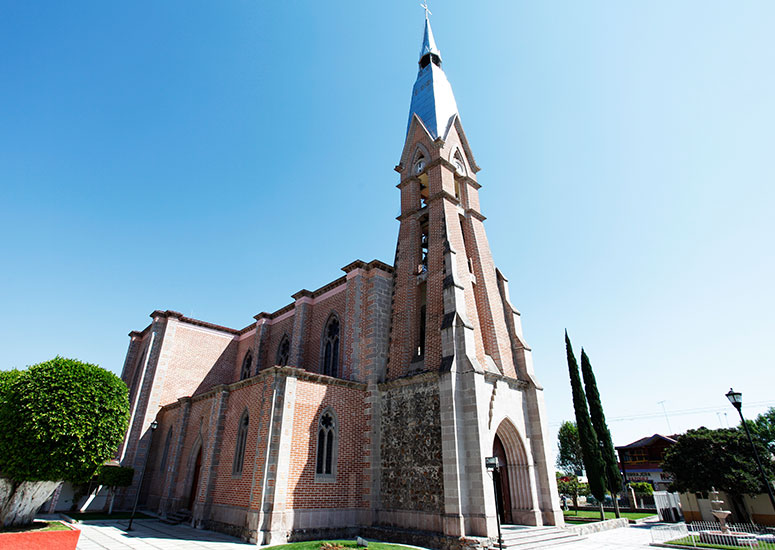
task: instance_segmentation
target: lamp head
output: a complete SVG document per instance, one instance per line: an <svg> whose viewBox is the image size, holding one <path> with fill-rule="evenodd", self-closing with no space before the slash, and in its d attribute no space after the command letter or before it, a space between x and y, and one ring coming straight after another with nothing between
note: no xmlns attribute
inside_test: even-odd
<svg viewBox="0 0 775 550"><path fill-rule="evenodd" d="M732 405L740 412L742 405L742 392L735 392L731 387L730 390L726 395Z"/></svg>
<svg viewBox="0 0 775 550"><path fill-rule="evenodd" d="M158 428L158 423L155 419L150 425L151 432Z"/></svg>
<svg viewBox="0 0 775 550"><path fill-rule="evenodd" d="M493 471L498 469L500 465L500 461L499 461L498 457L486 457L485 459L485 463L487 470Z"/></svg>

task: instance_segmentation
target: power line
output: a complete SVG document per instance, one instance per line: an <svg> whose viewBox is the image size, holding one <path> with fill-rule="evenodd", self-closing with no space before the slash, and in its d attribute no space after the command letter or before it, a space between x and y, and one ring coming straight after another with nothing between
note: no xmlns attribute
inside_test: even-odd
<svg viewBox="0 0 775 550"><path fill-rule="evenodd" d="M727 407L720 406L716 407L705 407L667 411L663 407L663 412L656 412L642 413L631 415L607 418L606 419L608 423L630 421L663 417L667 417L668 411L671 416L682 416L705 413L722 413L726 412ZM746 408L761 406L775 405L775 401L757 401L744 404ZM560 426L563 422L553 422L548 425L553 427Z"/></svg>

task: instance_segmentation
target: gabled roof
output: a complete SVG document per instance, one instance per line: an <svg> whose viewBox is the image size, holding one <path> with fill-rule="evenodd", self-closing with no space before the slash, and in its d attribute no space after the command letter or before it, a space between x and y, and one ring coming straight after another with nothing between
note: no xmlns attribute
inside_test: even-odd
<svg viewBox="0 0 775 550"><path fill-rule="evenodd" d="M624 450L638 448L647 447L653 444L658 441L664 441L672 444L676 442L674 438L658 434L654 434L654 435L642 438L634 442L624 446L620 446L614 447L618 450Z"/></svg>

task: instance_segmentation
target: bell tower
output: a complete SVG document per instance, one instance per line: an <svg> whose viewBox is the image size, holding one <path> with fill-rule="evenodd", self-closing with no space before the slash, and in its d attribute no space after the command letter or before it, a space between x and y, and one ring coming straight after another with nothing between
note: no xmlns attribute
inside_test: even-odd
<svg viewBox="0 0 775 550"><path fill-rule="evenodd" d="M495 513L519 525L560 525L564 522L559 507L553 467L548 461L543 390L534 375L530 349L523 339L519 312L510 303L507 280L494 264L486 234L479 199L478 167L462 126L452 88L442 68L442 55L436 44L426 10L417 78L413 88L405 143L398 166L401 209L396 257L389 359L382 388L382 507L392 514L398 503L400 510L429 513L437 518L414 528L436 527L447 536L496 536ZM410 417L404 428L414 438L439 447L437 470L433 470L435 457L430 457L421 476L392 456L387 423L403 403L412 401L402 412ZM409 485L426 483L428 492L439 491L437 500L425 496L424 502L438 502L437 510L413 508L412 504L392 502L389 492L391 476L406 478ZM506 472L495 489L483 459L499 454ZM436 486L429 483L437 474L440 478ZM409 398L413 387L421 395Z"/></svg>

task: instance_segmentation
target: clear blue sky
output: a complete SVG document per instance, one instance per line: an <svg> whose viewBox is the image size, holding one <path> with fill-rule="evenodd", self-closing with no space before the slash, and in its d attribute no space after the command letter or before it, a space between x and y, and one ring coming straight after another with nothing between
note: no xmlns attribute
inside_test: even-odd
<svg viewBox="0 0 775 550"><path fill-rule="evenodd" d="M424 16L416 0L383 2L24 2L1 0L0 5L0 368L24 367L61 353L120 372L130 330L145 328L153 309L173 309L211 322L242 328L259 312L282 308L300 288L314 289L341 275L339 268L355 259L392 261L397 233L398 179L393 169L401 153ZM533 347L537 375L545 386L551 432L572 413L562 337L566 326L578 351L584 345L595 368L616 445L668 429L658 401L664 400L673 433L703 424L733 423L733 412L723 395L731 385L743 392L749 415L774 405L775 157L774 2L601 2L471 2L431 1L433 27L480 172L482 206L494 259L510 280L513 303L522 311L526 338ZM702 415L677 412L710 407Z"/></svg>

